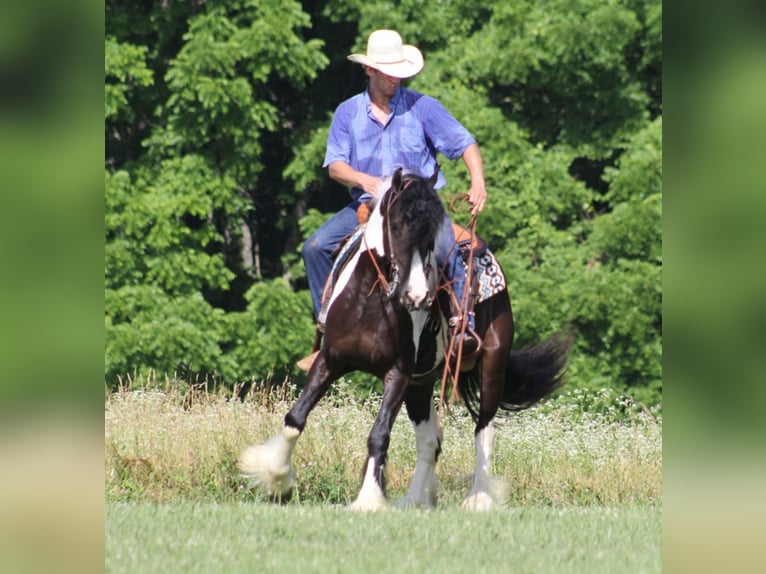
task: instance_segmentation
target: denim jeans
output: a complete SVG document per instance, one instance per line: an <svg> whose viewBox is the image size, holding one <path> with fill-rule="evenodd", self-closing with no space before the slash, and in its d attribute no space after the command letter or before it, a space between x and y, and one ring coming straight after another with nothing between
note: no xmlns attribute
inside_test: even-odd
<svg viewBox="0 0 766 574"><path fill-rule="evenodd" d="M344 208L326 222L313 234L304 243L301 253L306 268L313 305L314 319L318 317L321 307L321 298L325 283L332 269L333 262L332 253L346 236L352 233L357 225L356 210L360 202L355 201ZM445 274L448 280L453 280L452 289L459 302L462 298L465 282L465 271L458 248L453 246L455 240L449 217L445 214L444 222L436 239L436 258L439 266L445 266Z"/></svg>

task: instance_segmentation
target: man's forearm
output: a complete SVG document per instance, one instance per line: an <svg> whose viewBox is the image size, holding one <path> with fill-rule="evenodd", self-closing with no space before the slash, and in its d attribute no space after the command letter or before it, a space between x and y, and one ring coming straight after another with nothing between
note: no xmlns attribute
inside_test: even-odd
<svg viewBox="0 0 766 574"><path fill-rule="evenodd" d="M482 158L477 144L473 143L467 148L465 150L462 156L468 170L472 182L484 181L483 166Z"/></svg>
<svg viewBox="0 0 766 574"><path fill-rule="evenodd" d="M357 187L372 195L376 194L382 181L381 179L353 169L350 165L342 161L334 161L328 165L328 173L331 178L340 183L349 187Z"/></svg>
<svg viewBox="0 0 766 574"><path fill-rule="evenodd" d="M339 161L334 161L328 167L328 173L331 178L340 183L349 187L362 187L359 178L360 172L358 172L345 162Z"/></svg>

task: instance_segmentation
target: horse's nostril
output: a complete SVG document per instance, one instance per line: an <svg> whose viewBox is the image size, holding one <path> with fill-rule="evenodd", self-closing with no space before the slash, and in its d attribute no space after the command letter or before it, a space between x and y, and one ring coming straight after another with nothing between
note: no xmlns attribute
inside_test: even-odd
<svg viewBox="0 0 766 574"><path fill-rule="evenodd" d="M410 309L418 310L422 307L429 307L431 303L428 292L424 296L422 295L414 294L408 291L405 296L403 303Z"/></svg>

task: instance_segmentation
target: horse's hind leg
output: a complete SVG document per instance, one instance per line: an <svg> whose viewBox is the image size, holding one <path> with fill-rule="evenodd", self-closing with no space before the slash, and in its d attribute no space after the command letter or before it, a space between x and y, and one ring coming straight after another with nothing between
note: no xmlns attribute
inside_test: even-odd
<svg viewBox="0 0 766 574"><path fill-rule="evenodd" d="M296 483L295 474L291 464L291 458L294 447L305 426L309 414L336 378L329 373L325 364L324 357L320 354L310 372L308 381L296 402L285 417L285 423L281 432L264 443L247 447L240 455L237 465L242 476L253 480L267 491L270 496L279 499L288 499Z"/></svg>
<svg viewBox="0 0 766 574"><path fill-rule="evenodd" d="M368 459L365 466L363 483L357 498L351 505L351 510L374 511L388 508L388 502L385 496L385 481L384 470L393 424L401 407L409 381L409 376L401 372L397 367L393 367L386 375L384 379L384 390L381 407L368 438Z"/></svg>
<svg viewBox="0 0 766 574"><path fill-rule="evenodd" d="M417 458L415 470L409 489L406 495L394 504L399 507L434 507L437 501L438 483L435 473L435 466L441 450L442 434L433 404L433 389L431 384L410 385L405 396L405 404L416 435L416 446Z"/></svg>
<svg viewBox="0 0 766 574"><path fill-rule="evenodd" d="M504 497L502 481L492 477L491 470L494 451L495 431L492 421L496 415L500 402L504 383L505 363L505 351L493 353L489 352L484 355L477 366L481 373L481 390L479 414L475 429L475 441L476 463L472 486L468 494L461 504L462 508L473 510L488 510L498 505Z"/></svg>

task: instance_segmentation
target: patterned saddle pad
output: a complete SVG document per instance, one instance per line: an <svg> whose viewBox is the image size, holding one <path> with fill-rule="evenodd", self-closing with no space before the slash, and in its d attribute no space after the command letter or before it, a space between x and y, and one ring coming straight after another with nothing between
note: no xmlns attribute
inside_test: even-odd
<svg viewBox="0 0 766 574"><path fill-rule="evenodd" d="M479 297L478 302L482 302L502 291L506 289L506 281L502 270L493 253L491 253L490 249L486 249L481 255L473 257L473 267L475 275L475 281L474 285L478 292ZM464 264L467 272L467 264Z"/></svg>

